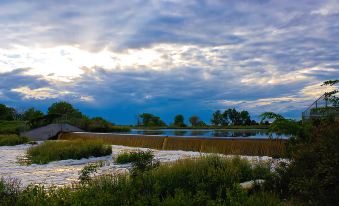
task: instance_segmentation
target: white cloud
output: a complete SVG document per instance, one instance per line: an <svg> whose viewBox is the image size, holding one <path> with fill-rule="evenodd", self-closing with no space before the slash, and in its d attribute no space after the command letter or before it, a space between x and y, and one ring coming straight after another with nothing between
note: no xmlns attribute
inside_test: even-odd
<svg viewBox="0 0 339 206"><path fill-rule="evenodd" d="M22 95L24 99L36 99L41 100L49 98L57 98L70 93L66 91L57 91L57 90L45 87L43 88L32 89L28 87L21 87L17 88L11 89L12 92L16 92Z"/></svg>

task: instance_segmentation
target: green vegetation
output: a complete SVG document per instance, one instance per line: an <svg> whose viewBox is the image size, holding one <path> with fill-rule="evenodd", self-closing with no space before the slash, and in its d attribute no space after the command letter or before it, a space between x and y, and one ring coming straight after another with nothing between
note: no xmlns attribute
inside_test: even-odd
<svg viewBox="0 0 339 206"><path fill-rule="evenodd" d="M137 120L137 124L138 126L151 127L160 127L167 126L165 122L160 119L160 117L156 116L155 116L152 114L147 113L143 113L143 114L138 115Z"/></svg>
<svg viewBox="0 0 339 206"><path fill-rule="evenodd" d="M184 122L184 116L180 114L179 114L175 116L174 121L172 125L176 127L183 128L181 127L186 127L186 124Z"/></svg>
<svg viewBox="0 0 339 206"><path fill-rule="evenodd" d="M144 151L138 150L140 151L135 151L122 153L117 156L115 160L116 163L119 164L123 164L136 162L142 159L146 160L150 160L153 159L154 155L153 155L151 150L145 151Z"/></svg>
<svg viewBox="0 0 339 206"><path fill-rule="evenodd" d="M101 141L94 140L84 141L79 140L75 141L46 141L41 144L37 146L32 147L27 150L27 158L29 159L29 163L41 164L45 164L52 161L62 160L69 159L75 159L88 158L92 156L95 157L110 155L112 153L112 149L110 145L106 145Z"/></svg>
<svg viewBox="0 0 339 206"><path fill-rule="evenodd" d="M133 168L131 172L132 176L135 176L141 172L144 172L150 170L159 166L161 162L154 160L154 156L151 150L146 151L142 151L140 150L138 151L134 151L127 153L123 153L118 155L115 161L117 164L121 164L132 163Z"/></svg>
<svg viewBox="0 0 339 206"><path fill-rule="evenodd" d="M7 105L0 104L0 134L18 134L20 132L54 123L68 123L89 132L123 132L130 131L130 127L122 126L116 126L112 123L100 117L90 118L83 114L77 109L70 104L66 102L55 102L48 108L48 112L45 116L43 112L42 112L34 108L30 108L23 112L18 112L13 108L5 106Z"/></svg>
<svg viewBox="0 0 339 206"><path fill-rule="evenodd" d="M83 184L88 183L91 179L90 175L98 170L98 168L102 167L104 165L104 161L97 161L99 162L91 163L90 163L83 168L79 173L79 180L81 184Z"/></svg>
<svg viewBox="0 0 339 206"><path fill-rule="evenodd" d="M26 124L26 122L22 121L1 121L0 119L0 134L17 134L22 131L29 129L29 128Z"/></svg>
<svg viewBox="0 0 339 206"><path fill-rule="evenodd" d="M212 115L211 123L216 126L238 125L257 125L258 123L251 119L248 111L244 111L246 110L240 112L236 111L236 109L232 108L234 109L229 109L225 110L222 114L220 110L215 111Z"/></svg>
<svg viewBox="0 0 339 206"><path fill-rule="evenodd" d="M41 186L30 186L22 190L17 190L16 184L2 180L0 182L0 205L12 205L81 205L85 206L90 205L190 205L246 205L250 206L263 205L281 205L282 201L275 195L269 192L263 191L259 186L256 190L247 191L241 188L239 183L254 179L268 179L270 176L269 168L263 165L251 166L247 161L236 158L232 160L223 159L214 156L188 160L183 160L170 164L166 164L143 171L140 171L131 176L127 174L121 175L109 175L101 176L91 179L84 184L75 185L62 188L55 188L47 190Z"/></svg>
<svg viewBox="0 0 339 206"><path fill-rule="evenodd" d="M17 135L14 134L10 135L0 135L0 146L12 146L26 143L30 141L29 138L25 137L20 137Z"/></svg>
<svg viewBox="0 0 339 206"><path fill-rule="evenodd" d="M280 172L276 186L281 193L281 196L290 198L295 197L311 205L336 205L339 201L339 146L339 122L331 118L321 120L313 120L303 125L302 132L290 141L291 147L291 155L293 162L289 165L281 168Z"/></svg>
<svg viewBox="0 0 339 206"><path fill-rule="evenodd" d="M197 115L194 115L189 118L189 122L190 122L192 127L205 127L207 126L205 122L201 120L200 119Z"/></svg>
<svg viewBox="0 0 339 206"><path fill-rule="evenodd" d="M8 107L6 105L2 104L0 104L0 120L11 121L11 120L15 120L17 115L16 116L16 112L14 108Z"/></svg>

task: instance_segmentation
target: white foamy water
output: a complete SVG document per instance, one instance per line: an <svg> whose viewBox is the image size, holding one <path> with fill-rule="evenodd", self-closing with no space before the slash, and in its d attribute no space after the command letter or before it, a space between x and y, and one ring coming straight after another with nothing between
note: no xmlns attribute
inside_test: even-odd
<svg viewBox="0 0 339 206"><path fill-rule="evenodd" d="M125 164L121 165L115 164L113 159L116 155L125 151L142 150L149 150L146 148L138 148L122 146L112 145L112 155L101 157L76 160L67 160L57 161L42 165L33 164L28 166L18 164L18 158L25 156L26 151L31 145L24 144L26 145L8 146L4 146L0 147L0 177L11 178L15 178L21 181L23 187L32 184L41 184L48 187L53 185L58 186L66 185L78 180L79 172L83 167L89 163L100 161L105 161L106 164L98 170L96 174L113 173L122 173L127 171L132 166L129 164ZM170 162L185 158L198 157L205 154L197 152L185 151L152 150L155 158L161 162ZM247 159L253 163L266 162L270 164L272 169L281 161L287 161L282 159L274 159L265 156L261 157L257 156L243 156L241 157ZM232 157L231 155L226 157Z"/></svg>

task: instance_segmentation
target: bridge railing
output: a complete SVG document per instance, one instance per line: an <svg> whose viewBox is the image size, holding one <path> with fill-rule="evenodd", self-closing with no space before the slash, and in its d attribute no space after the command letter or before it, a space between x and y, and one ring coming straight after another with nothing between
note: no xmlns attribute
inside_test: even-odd
<svg viewBox="0 0 339 206"><path fill-rule="evenodd" d="M325 94L324 94L319 98L312 104L303 112L302 113L302 119L303 121L308 120L312 118L320 118L325 116L332 115L339 116L339 106L338 102L333 100L332 98Z"/></svg>

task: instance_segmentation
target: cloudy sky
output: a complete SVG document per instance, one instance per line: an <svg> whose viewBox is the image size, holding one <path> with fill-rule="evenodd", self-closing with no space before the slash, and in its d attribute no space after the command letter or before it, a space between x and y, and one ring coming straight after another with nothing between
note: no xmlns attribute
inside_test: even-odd
<svg viewBox="0 0 339 206"><path fill-rule="evenodd" d="M175 114L181 113L187 117L196 114L209 121L212 111L218 109L235 108L248 110L253 117L265 111L274 111L291 118L300 118L301 112L319 96L324 92L331 89L319 86L325 80L339 78L339 0L211 0L207 1L179 0L116 0L28 1L0 0L0 102L22 110L32 106L45 111L51 103L62 100L70 102L89 116L102 116L118 124L126 124L135 123L135 114L146 112L157 114L169 123Z"/></svg>

